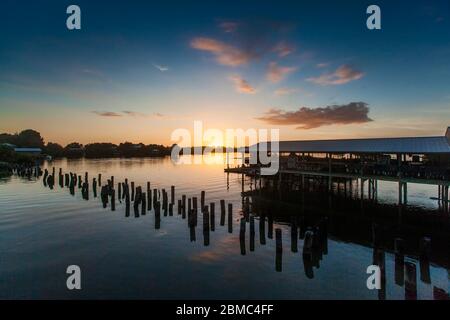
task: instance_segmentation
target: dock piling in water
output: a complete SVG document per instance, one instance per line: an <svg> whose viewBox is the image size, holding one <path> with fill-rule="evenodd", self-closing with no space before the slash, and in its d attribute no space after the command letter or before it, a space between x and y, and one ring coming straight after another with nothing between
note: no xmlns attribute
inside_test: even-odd
<svg viewBox="0 0 450 320"><path fill-rule="evenodd" d="M222 226L226 225L225 224L225 200L220 200L221 213L220 224Z"/></svg>
<svg viewBox="0 0 450 320"><path fill-rule="evenodd" d="M240 221L240 230L239 235L240 243L241 255L246 255L245 237L246 227L246 222L245 218L241 218Z"/></svg>
<svg viewBox="0 0 450 320"><path fill-rule="evenodd" d="M228 206L228 232L231 233L233 232L233 225L232 208L232 203L229 203Z"/></svg>
<svg viewBox="0 0 450 320"><path fill-rule="evenodd" d="M282 269L282 231L280 228L276 228L275 230L276 244L276 271L281 273Z"/></svg>
<svg viewBox="0 0 450 320"><path fill-rule="evenodd" d="M215 231L215 203L211 202L213 203L210 203L210 217L211 231Z"/></svg>

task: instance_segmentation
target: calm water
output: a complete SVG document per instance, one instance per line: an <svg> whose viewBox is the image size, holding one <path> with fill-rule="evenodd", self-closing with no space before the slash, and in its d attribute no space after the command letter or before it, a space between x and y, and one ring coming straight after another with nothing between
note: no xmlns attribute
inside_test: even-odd
<svg viewBox="0 0 450 320"><path fill-rule="evenodd" d="M153 188L170 190L171 184L176 186L176 200L183 195L200 198L201 189L206 191L206 203L216 202L215 230L209 233L209 245L205 246L201 213L195 233L196 241L192 241L187 219L182 219L175 206L173 216L164 216L161 211L161 229L155 229L155 216L153 210L136 219L132 210L131 217L125 217L124 204L117 202L115 211L102 208L100 200L90 195L89 201L83 200L77 187L75 196L56 184L54 190L44 187L42 179L30 180L16 177L0 180L0 298L92 298L193 299L197 298L256 299L379 299L379 292L366 288L366 267L372 264L373 252L370 242L370 230L366 227L372 216L353 208L346 214L322 204L329 217L329 233L326 240L326 250L321 253L321 260L313 269L313 278L307 276L302 252L303 240L298 239L298 252L292 252L290 220L282 206L262 205L271 212L254 210L255 219L254 250L249 247L251 235L247 221L245 237L245 255L241 254L240 221L242 215L241 176L224 174L222 164L210 165L175 165L167 159L154 159L58 160L44 166L62 168L64 172L90 173L91 178L102 172L102 183L112 174L117 182L126 178L145 188L148 180ZM415 254L404 258L417 266L417 295L419 299L433 299L433 286L448 291L448 243L445 235L449 235L448 217L442 217L437 210L437 203L429 198L437 194L437 187L423 187L410 185L409 190L409 204L427 211L425 218L432 221L428 224L415 221L417 212L404 216L405 229L395 226L406 240L411 239L411 247L415 247L416 236L433 235L433 258L430 265L430 283L421 280L420 265ZM405 299L405 287L395 283L394 252L388 249L385 253L386 299ZM274 221L274 228L282 228L283 249L281 271L276 269L275 236L268 238L268 214ZM70 291L66 289L67 265L79 265L82 272L82 291ZM233 203L233 232L229 234L227 225L220 226L220 199ZM385 183L379 185L379 202L388 204L396 201L397 185ZM305 214L307 220L315 221L314 210L299 211L294 204L290 210L299 216ZM395 216L384 218L388 227L399 218ZM245 189L250 190L251 180L245 179ZM386 242L390 242L396 235L391 232ZM259 234L263 224L264 235Z"/></svg>

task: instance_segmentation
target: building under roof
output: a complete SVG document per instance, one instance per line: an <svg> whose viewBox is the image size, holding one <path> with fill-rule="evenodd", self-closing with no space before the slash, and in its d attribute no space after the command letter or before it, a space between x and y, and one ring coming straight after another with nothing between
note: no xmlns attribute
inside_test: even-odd
<svg viewBox="0 0 450 320"><path fill-rule="evenodd" d="M391 154L450 154L450 127L448 127L445 136L417 137L387 138L351 139L327 140L306 140L284 141L279 141L279 152L286 153L290 152L301 153L341 153L364 154L372 153ZM258 145L259 150L263 152L266 148L270 150L270 143Z"/></svg>
<svg viewBox="0 0 450 320"><path fill-rule="evenodd" d="M14 151L18 153L35 154L39 154L43 151L42 150L41 148L33 148L22 147L18 148L14 148Z"/></svg>

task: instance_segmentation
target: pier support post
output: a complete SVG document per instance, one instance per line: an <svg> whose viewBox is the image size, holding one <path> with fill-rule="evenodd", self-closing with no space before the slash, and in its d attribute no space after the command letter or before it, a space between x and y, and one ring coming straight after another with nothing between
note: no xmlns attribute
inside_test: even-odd
<svg viewBox="0 0 450 320"><path fill-rule="evenodd" d="M276 242L276 270L277 272L281 272L282 270L282 231L280 228L276 228L275 230Z"/></svg>

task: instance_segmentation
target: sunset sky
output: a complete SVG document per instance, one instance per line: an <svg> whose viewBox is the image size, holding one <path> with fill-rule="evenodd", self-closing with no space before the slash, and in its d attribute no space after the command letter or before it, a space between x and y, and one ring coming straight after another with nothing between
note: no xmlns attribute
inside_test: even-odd
<svg viewBox="0 0 450 320"><path fill-rule="evenodd" d="M46 140L66 144L70 142L137 142L170 144L171 131L178 128L192 129L194 120L203 120L205 128L279 128L282 140L428 135L442 135L450 122L450 1L199 1L120 1L8 1L2 1L2 16L0 23L0 132L14 132L29 128L39 130ZM69 31L66 27L66 7L71 4L79 4L82 14L82 30ZM381 7L382 30L367 30L366 25L366 9L372 3Z"/></svg>

